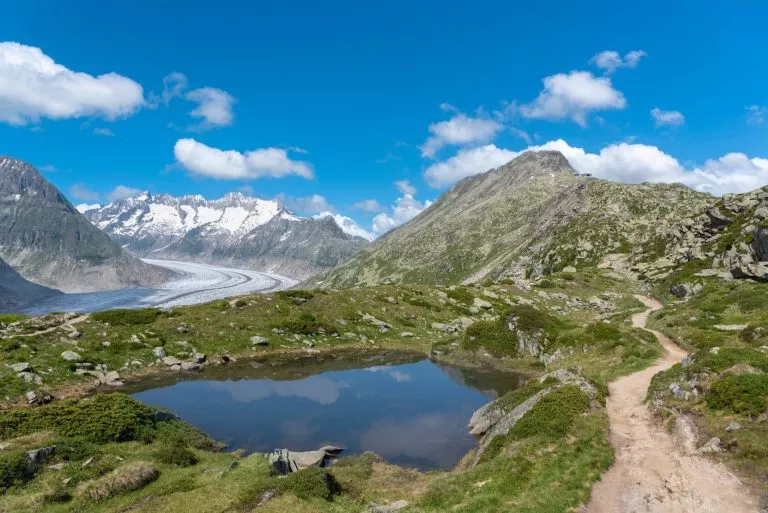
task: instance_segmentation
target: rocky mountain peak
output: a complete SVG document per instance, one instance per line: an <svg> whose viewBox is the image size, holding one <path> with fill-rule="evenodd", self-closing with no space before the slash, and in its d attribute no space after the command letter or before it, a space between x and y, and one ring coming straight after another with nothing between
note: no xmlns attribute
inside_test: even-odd
<svg viewBox="0 0 768 513"><path fill-rule="evenodd" d="M514 172L528 177L537 176L549 176L555 173L566 173L574 176L576 173L565 156L560 151L548 150L546 151L527 151L517 157L508 163L502 166L501 170L505 172Z"/></svg>

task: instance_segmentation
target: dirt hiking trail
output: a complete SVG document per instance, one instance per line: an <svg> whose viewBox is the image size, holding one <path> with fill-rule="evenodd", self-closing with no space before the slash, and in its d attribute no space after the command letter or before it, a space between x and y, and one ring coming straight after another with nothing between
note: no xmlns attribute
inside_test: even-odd
<svg viewBox="0 0 768 513"><path fill-rule="evenodd" d="M645 404L648 387L654 375L669 368L686 356L685 352L662 333L652 330L646 330L654 334L665 350L664 355L649 368L619 379L610 384L606 408L610 423L610 440L616 451L616 461L593 488L591 499L585 511L592 513L756 513L758 509L757 501L736 476L724 466L692 453L691 448L686 449L658 424ZM645 329L649 313L663 308L657 300L643 296L637 296L649 309L632 317L633 326Z"/></svg>

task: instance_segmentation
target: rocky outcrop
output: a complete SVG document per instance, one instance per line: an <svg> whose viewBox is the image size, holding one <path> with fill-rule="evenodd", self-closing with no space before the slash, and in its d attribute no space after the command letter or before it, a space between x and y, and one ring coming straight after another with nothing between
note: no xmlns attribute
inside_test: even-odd
<svg viewBox="0 0 768 513"><path fill-rule="evenodd" d="M115 242L85 219L65 197L32 166L19 160L0 156L0 257L26 279L45 286L69 292L73 292L157 285L174 275L170 271L149 265L129 255Z"/></svg>
<svg viewBox="0 0 768 513"><path fill-rule="evenodd" d="M344 449L334 446L324 446L317 450L313 451L296 452L285 449L278 449L269 454L268 457L276 472L280 475L284 475L311 467L323 467L329 458L335 457Z"/></svg>
<svg viewBox="0 0 768 513"><path fill-rule="evenodd" d="M482 435L472 463L473 467L480 461L485 451L495 437L505 435L532 409L547 395L558 388L567 385L577 386L581 390L592 400L598 398L598 392L594 386L581 376L564 369L546 374L539 379L541 383L554 381L555 383L539 391L509 411L504 410L502 398L485 405L476 411L471 418L469 425L470 433L476 436Z"/></svg>
<svg viewBox="0 0 768 513"><path fill-rule="evenodd" d="M0 258L0 313L5 312L15 312L20 310L25 305L45 297L60 294L59 290L56 290L38 285L27 280L22 277L6 263Z"/></svg>

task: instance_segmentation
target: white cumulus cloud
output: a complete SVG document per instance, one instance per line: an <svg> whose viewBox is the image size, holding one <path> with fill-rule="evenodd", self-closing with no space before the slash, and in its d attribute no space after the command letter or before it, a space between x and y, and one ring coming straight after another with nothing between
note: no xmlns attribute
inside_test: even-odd
<svg viewBox="0 0 768 513"><path fill-rule="evenodd" d="M111 120L132 114L144 105L143 87L137 82L113 72L93 76L86 73L73 71L56 62L39 48L12 42L1 42L0 47L0 121L15 125L24 125L38 122L41 118L58 119L90 117L100 117Z"/></svg>
<svg viewBox="0 0 768 513"><path fill-rule="evenodd" d="M629 52L623 57L617 52L613 50L609 50L598 53L589 61L599 68L603 69L608 74L612 73L619 68L633 68L637 66L641 58L647 56L647 53L641 50L634 50Z"/></svg>
<svg viewBox="0 0 768 513"><path fill-rule="evenodd" d="M378 236L408 221L430 206L432 202L428 200L423 202L414 198L416 190L409 182L404 180L396 182L396 186L403 196L396 198L395 203L388 212L381 213L374 217L372 224L372 232Z"/></svg>
<svg viewBox="0 0 768 513"><path fill-rule="evenodd" d="M747 192L768 184L768 158L751 158L742 153L729 153L722 157L705 161L702 165L686 167L673 157L655 146L622 142L605 146L597 153L591 153L581 148L571 146L561 138L541 145L531 146L521 151L504 150L489 144L486 151L499 156L499 161L485 165L479 164L477 158L470 158L474 149L462 152L444 162L433 165L425 173L425 178L430 185L439 187L455 182L464 177L487 171L520 155L525 151L557 150L562 153L578 173L588 173L601 178L624 183L682 183L694 189L718 195L731 192ZM457 161L467 165L458 165Z"/></svg>
<svg viewBox="0 0 768 513"><path fill-rule="evenodd" d="M190 101L198 103L198 106L190 112L191 117L201 118L202 122L192 128L200 130L204 129L227 126L231 125L234 121L233 106L235 102L235 98L225 91L217 88L209 87L206 87L193 90L186 94L186 99Z"/></svg>
<svg viewBox="0 0 768 513"><path fill-rule="evenodd" d="M324 196L316 194L304 197L296 197L283 194L278 194L275 198L277 201L289 209L300 213L309 214L313 214L325 212L335 212L335 210L330 204Z"/></svg>
<svg viewBox="0 0 768 513"><path fill-rule="evenodd" d="M518 153L489 144L481 147L460 150L456 155L444 161L433 164L426 169L424 173L425 180L431 187L440 188L454 183L466 177L481 173L500 166L512 160Z"/></svg>
<svg viewBox="0 0 768 513"><path fill-rule="evenodd" d="M81 201L86 202L99 202L101 198L99 193L88 188L85 184L81 183L76 183L70 186L70 195L74 198Z"/></svg>
<svg viewBox="0 0 768 513"><path fill-rule="evenodd" d="M380 212L382 208L378 201L374 199L366 199L368 200L363 200L356 203L351 207L355 209L373 213Z"/></svg>
<svg viewBox="0 0 768 513"><path fill-rule="evenodd" d="M504 129L503 125L494 120L476 117L469 117L460 112L449 120L433 123L429 127L429 132L432 134L420 148L422 156L432 158L443 147L447 145L462 145L487 142L494 138L497 133Z"/></svg>
<svg viewBox="0 0 768 513"><path fill-rule="evenodd" d="M762 125L765 120L765 116L768 115L768 106L763 106L755 104L746 107L747 115L747 123L753 125Z"/></svg>
<svg viewBox="0 0 768 513"><path fill-rule="evenodd" d="M653 108L650 112L655 121L656 126L679 126L685 124L685 117L680 111L665 111L658 108Z"/></svg>
<svg viewBox="0 0 768 513"><path fill-rule="evenodd" d="M219 179L255 179L265 177L280 178L290 176L298 176L309 179L314 177L312 165L305 161L291 159L286 149L271 147L242 152L231 150L223 150L211 147L190 138L185 138L177 141L174 147L174 155L178 163L195 175Z"/></svg>
<svg viewBox="0 0 768 513"><path fill-rule="evenodd" d="M609 77L595 77L592 73L584 71L571 71L573 72L556 74L543 78L544 88L533 102L520 106L519 111L525 118L556 120L571 119L582 127L586 126L586 117L590 112L613 109L623 109L627 103L622 93L614 88Z"/></svg>

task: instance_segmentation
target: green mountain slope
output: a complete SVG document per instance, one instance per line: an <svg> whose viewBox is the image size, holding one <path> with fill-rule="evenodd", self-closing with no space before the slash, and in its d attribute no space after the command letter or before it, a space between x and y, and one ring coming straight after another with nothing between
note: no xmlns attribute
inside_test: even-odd
<svg viewBox="0 0 768 513"><path fill-rule="evenodd" d="M572 265L594 264L605 254L619 252L638 260L649 250L649 244L663 237L682 218L690 217L716 200L711 196L693 191L681 185L657 184L630 185L614 183L576 174L564 156L558 152L528 152L501 167L463 180L450 189L433 205L408 223L390 232L337 268L310 281L306 285L333 288L376 283L382 281L441 284L477 281L489 277L540 275Z"/></svg>

